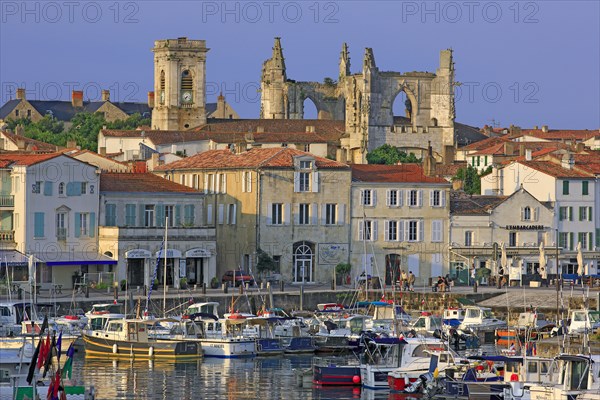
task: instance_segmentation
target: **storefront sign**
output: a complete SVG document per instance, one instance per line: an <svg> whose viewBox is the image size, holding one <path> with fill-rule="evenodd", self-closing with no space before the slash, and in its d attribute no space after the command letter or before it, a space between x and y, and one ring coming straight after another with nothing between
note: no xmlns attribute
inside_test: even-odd
<svg viewBox="0 0 600 400"><path fill-rule="evenodd" d="M542 225L507 225L504 229L511 230L534 230L538 231L547 229Z"/></svg>
<svg viewBox="0 0 600 400"><path fill-rule="evenodd" d="M143 249L134 249L127 251L125 254L125 258L132 259L138 259L151 258L152 256L151 252L147 250Z"/></svg>
<svg viewBox="0 0 600 400"><path fill-rule="evenodd" d="M167 249L166 252L166 257L169 258L182 258L182 254L181 251L174 249ZM156 257L159 258L164 258L165 255L164 255L163 251L160 251L156 253Z"/></svg>
<svg viewBox="0 0 600 400"><path fill-rule="evenodd" d="M347 244L332 244L328 243L326 244L319 244L318 247L319 263L324 264L337 264L341 262L346 262L349 253Z"/></svg>
<svg viewBox="0 0 600 400"><path fill-rule="evenodd" d="M210 251L206 249L198 248L197 249L193 249L189 250L185 253L186 258L204 258L211 257L212 255Z"/></svg>
<svg viewBox="0 0 600 400"><path fill-rule="evenodd" d="M186 276L186 260L184 259L180 259L179 264L179 277L181 278L185 278Z"/></svg>

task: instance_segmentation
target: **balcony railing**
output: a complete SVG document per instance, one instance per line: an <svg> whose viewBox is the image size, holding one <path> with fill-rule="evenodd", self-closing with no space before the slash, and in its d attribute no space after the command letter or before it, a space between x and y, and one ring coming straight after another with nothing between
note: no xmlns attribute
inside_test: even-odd
<svg viewBox="0 0 600 400"><path fill-rule="evenodd" d="M14 231L10 230L0 230L0 242L14 242Z"/></svg>
<svg viewBox="0 0 600 400"><path fill-rule="evenodd" d="M67 236L67 228L57 228L57 233L56 231L57 239L60 240L66 240Z"/></svg>
<svg viewBox="0 0 600 400"><path fill-rule="evenodd" d="M14 207L14 196L12 195L0 195L0 207Z"/></svg>

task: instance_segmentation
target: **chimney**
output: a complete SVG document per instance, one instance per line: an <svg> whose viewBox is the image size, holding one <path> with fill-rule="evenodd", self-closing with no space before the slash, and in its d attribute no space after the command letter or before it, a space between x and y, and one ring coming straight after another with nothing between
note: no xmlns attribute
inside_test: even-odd
<svg viewBox="0 0 600 400"><path fill-rule="evenodd" d="M225 97L223 95L221 91L217 99L217 107L215 113L215 117L225 119L226 117Z"/></svg>
<svg viewBox="0 0 600 400"><path fill-rule="evenodd" d="M585 146L583 142L578 142L575 147L575 151L578 153L582 152L583 151Z"/></svg>
<svg viewBox="0 0 600 400"><path fill-rule="evenodd" d="M106 156L106 147L99 147L99 154L103 156Z"/></svg>
<svg viewBox="0 0 600 400"><path fill-rule="evenodd" d="M527 161L531 161L532 159L532 150L530 149L526 149L525 152L525 160Z"/></svg>
<svg viewBox="0 0 600 400"><path fill-rule="evenodd" d="M524 143L520 143L519 146L519 156L524 156L525 154L525 145Z"/></svg>
<svg viewBox="0 0 600 400"><path fill-rule="evenodd" d="M68 149L72 149L76 148L77 144L75 140L68 140L66 144L66 146Z"/></svg>
<svg viewBox="0 0 600 400"><path fill-rule="evenodd" d="M158 153L152 153L151 158L149 163L148 168L149 171L153 171L155 168L159 166L159 162L160 154Z"/></svg>
<svg viewBox="0 0 600 400"><path fill-rule="evenodd" d="M428 143L428 148L426 157L424 157L423 164L423 169L424 175L428 176L429 177L434 176L436 171L436 161L433 155L432 146L430 140Z"/></svg>
<svg viewBox="0 0 600 400"><path fill-rule="evenodd" d="M109 102L110 100L110 91L108 90L102 90L101 94L102 102Z"/></svg>
<svg viewBox="0 0 600 400"><path fill-rule="evenodd" d="M504 143L504 154L507 156L512 156L514 153L514 143L510 141L508 141Z"/></svg>
<svg viewBox="0 0 600 400"><path fill-rule="evenodd" d="M176 144L172 144L171 147L171 154L176 154L177 152L177 146Z"/></svg>
<svg viewBox="0 0 600 400"><path fill-rule="evenodd" d="M538 130L538 126L536 124L533 128L533 130Z"/></svg>
<svg viewBox="0 0 600 400"><path fill-rule="evenodd" d="M547 133L549 131L548 126L549 125L543 125L542 128L542 132Z"/></svg>
<svg viewBox="0 0 600 400"><path fill-rule="evenodd" d="M23 136L24 134L24 126L21 124L20 124L15 127L15 134L18 135Z"/></svg>
<svg viewBox="0 0 600 400"><path fill-rule="evenodd" d="M570 169L569 170L573 169L574 161L573 155L569 153L565 153L562 158L561 162L561 166L566 169Z"/></svg>
<svg viewBox="0 0 600 400"><path fill-rule="evenodd" d="M26 100L26 93L25 88L17 88L16 93L16 99L19 100Z"/></svg>
<svg viewBox="0 0 600 400"><path fill-rule="evenodd" d="M79 108L83 107L83 91L77 91L73 90L72 93L72 106L75 108Z"/></svg>
<svg viewBox="0 0 600 400"><path fill-rule="evenodd" d="M154 91L149 91L147 95L147 99L148 105L150 108L154 108L154 102L155 96Z"/></svg>
<svg viewBox="0 0 600 400"><path fill-rule="evenodd" d="M18 150L25 150L26 146L25 141L23 138L17 138L17 146Z"/></svg>
<svg viewBox="0 0 600 400"><path fill-rule="evenodd" d="M310 133L315 133L315 126L311 125L307 125L305 128L305 132Z"/></svg>

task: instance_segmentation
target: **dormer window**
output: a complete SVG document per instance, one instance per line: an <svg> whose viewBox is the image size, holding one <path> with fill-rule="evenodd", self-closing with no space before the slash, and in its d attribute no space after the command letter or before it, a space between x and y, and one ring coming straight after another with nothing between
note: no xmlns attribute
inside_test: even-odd
<svg viewBox="0 0 600 400"><path fill-rule="evenodd" d="M314 159L297 159L295 163L297 171L294 172L294 192L319 192L319 173L316 171L314 171Z"/></svg>

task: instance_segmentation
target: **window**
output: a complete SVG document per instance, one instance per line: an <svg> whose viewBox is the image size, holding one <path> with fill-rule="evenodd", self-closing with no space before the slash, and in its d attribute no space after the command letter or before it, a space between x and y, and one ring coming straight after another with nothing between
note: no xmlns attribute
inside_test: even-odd
<svg viewBox="0 0 600 400"><path fill-rule="evenodd" d="M374 204L374 191L370 189L365 189L361 191L361 195L360 204L362 205L369 206L373 206Z"/></svg>
<svg viewBox="0 0 600 400"><path fill-rule="evenodd" d="M210 193L214 193L215 189L215 185L214 174L207 174L206 179L206 181L205 192Z"/></svg>
<svg viewBox="0 0 600 400"><path fill-rule="evenodd" d="M431 241L434 242L442 242L443 240L443 235L442 231L443 227L443 221L441 220L432 220L431 225Z"/></svg>
<svg viewBox="0 0 600 400"><path fill-rule="evenodd" d="M37 238L43 238L45 235L44 228L44 224L45 214L42 212L35 212L34 215L34 237Z"/></svg>
<svg viewBox="0 0 600 400"><path fill-rule="evenodd" d="M306 203L300 203L299 206L298 220L298 224L303 225L308 225L310 220L309 209L310 211L310 205Z"/></svg>
<svg viewBox="0 0 600 400"><path fill-rule="evenodd" d="M228 204L227 214L227 218L228 224L233 225L237 224L236 223L236 204Z"/></svg>
<svg viewBox="0 0 600 400"><path fill-rule="evenodd" d="M559 246L564 249L566 249L569 247L568 244L568 240L569 234L566 232L560 232L559 235Z"/></svg>
<svg viewBox="0 0 600 400"><path fill-rule="evenodd" d="M589 182L587 181L582 181L582 195L589 195Z"/></svg>
<svg viewBox="0 0 600 400"><path fill-rule="evenodd" d="M388 206L394 206L394 207L398 206L398 191L396 190L389 190L387 194L388 194Z"/></svg>
<svg viewBox="0 0 600 400"><path fill-rule="evenodd" d="M417 220L411 220L409 221L408 222L408 230L407 241L418 241L419 236L418 227L419 225Z"/></svg>
<svg viewBox="0 0 600 400"><path fill-rule="evenodd" d="M195 213L195 209L193 204L189 204L184 206L184 218L183 222L185 226L193 226L194 222Z"/></svg>
<svg viewBox="0 0 600 400"><path fill-rule="evenodd" d="M418 202L418 194L417 190L411 190L409 191L408 200L408 204L410 207L414 207L417 206Z"/></svg>
<svg viewBox="0 0 600 400"><path fill-rule="evenodd" d="M136 205L134 204L126 204L125 211L125 225L128 226L133 227L131 226L136 226Z"/></svg>
<svg viewBox="0 0 600 400"><path fill-rule="evenodd" d="M185 174L181 174L180 177L180 184L185 186L186 184L186 176Z"/></svg>
<svg viewBox="0 0 600 400"><path fill-rule="evenodd" d="M471 231L465 231L465 246L468 247L472 246L473 244L473 232Z"/></svg>
<svg viewBox="0 0 600 400"><path fill-rule="evenodd" d="M87 182L80 182L81 186L80 194L86 194L87 192Z"/></svg>
<svg viewBox="0 0 600 400"><path fill-rule="evenodd" d="M337 204L333 204L329 203L331 204L326 204L325 209L325 224L328 225L333 225L337 223Z"/></svg>
<svg viewBox="0 0 600 400"><path fill-rule="evenodd" d="M430 197L431 206L436 207L438 207L442 206L442 201L441 196L442 198L441 191L439 190L432 190L431 193L431 199Z"/></svg>
<svg viewBox="0 0 600 400"><path fill-rule="evenodd" d="M154 225L154 220L155 206L153 205L145 205L144 210L144 226L147 227L153 227Z"/></svg>
<svg viewBox="0 0 600 400"><path fill-rule="evenodd" d="M302 192L306 192L310 191L310 173L308 172L301 172L298 174L299 180L298 184L299 186L299 191Z"/></svg>
<svg viewBox="0 0 600 400"><path fill-rule="evenodd" d="M105 226L116 226L116 204L106 204L105 212Z"/></svg>
<svg viewBox="0 0 600 400"><path fill-rule="evenodd" d="M79 228L78 233L79 231L79 236L90 236L89 225L89 214L87 213L78 213L78 217L76 221L77 227Z"/></svg>
<svg viewBox="0 0 600 400"><path fill-rule="evenodd" d="M385 221L385 231L384 233L385 241L397 241L398 239L398 221L394 220L389 220L391 221Z"/></svg>
<svg viewBox="0 0 600 400"><path fill-rule="evenodd" d="M588 207L579 207L579 221L584 221L588 220Z"/></svg>
<svg viewBox="0 0 600 400"><path fill-rule="evenodd" d="M252 192L252 172L248 171L244 171L242 174L242 192L246 192L248 193Z"/></svg>
<svg viewBox="0 0 600 400"><path fill-rule="evenodd" d="M376 236L376 222L371 220L364 220L359 222L359 240L371 241L375 240Z"/></svg>
<svg viewBox="0 0 600 400"><path fill-rule="evenodd" d="M300 161L299 165L300 169L312 169L312 161Z"/></svg>
<svg viewBox="0 0 600 400"><path fill-rule="evenodd" d="M15 116L18 117L19 117L19 110L17 110L19 109L15 110Z"/></svg>
<svg viewBox="0 0 600 400"><path fill-rule="evenodd" d="M64 182L60 182L58 186L58 195L61 196L65 196L65 184Z"/></svg>
<svg viewBox="0 0 600 400"><path fill-rule="evenodd" d="M27 111L27 117L30 118L31 116L31 111L29 108Z"/></svg>
<svg viewBox="0 0 600 400"><path fill-rule="evenodd" d="M560 207L559 210L559 221L568 220L568 208L566 207Z"/></svg>
<svg viewBox="0 0 600 400"><path fill-rule="evenodd" d="M521 220L524 221L529 221L532 219L531 216L531 209L528 205L527 207L522 208Z"/></svg>
<svg viewBox="0 0 600 400"><path fill-rule="evenodd" d="M67 223L67 214L62 212L56 214L56 235L58 240L64 240L66 239L68 235L67 228L68 224Z"/></svg>
<svg viewBox="0 0 600 400"><path fill-rule="evenodd" d="M570 181L567 180L563 181L563 189L562 194L565 195L569 195L569 182Z"/></svg>
<svg viewBox="0 0 600 400"><path fill-rule="evenodd" d="M578 232L578 242L581 243L581 248L584 250L588 248L588 233L584 232L580 232L579 234Z"/></svg>
<svg viewBox="0 0 600 400"><path fill-rule="evenodd" d="M40 194L41 190L42 181L36 181L32 186L32 193L36 194Z"/></svg>
<svg viewBox="0 0 600 400"><path fill-rule="evenodd" d="M518 241L517 232L509 232L509 242L508 246L513 247L514 247L518 245Z"/></svg>
<svg viewBox="0 0 600 400"><path fill-rule="evenodd" d="M227 193L226 176L226 174L224 173L218 175L219 177L219 192L223 194Z"/></svg>
<svg viewBox="0 0 600 400"><path fill-rule="evenodd" d="M283 223L283 204L281 203L273 203L271 213L272 211L272 218L271 220L273 225L282 225Z"/></svg>
<svg viewBox="0 0 600 400"><path fill-rule="evenodd" d="M172 227L174 226L175 218L175 213L174 206L172 205L165 205L164 208L165 216L164 214L167 224L167 226Z"/></svg>

